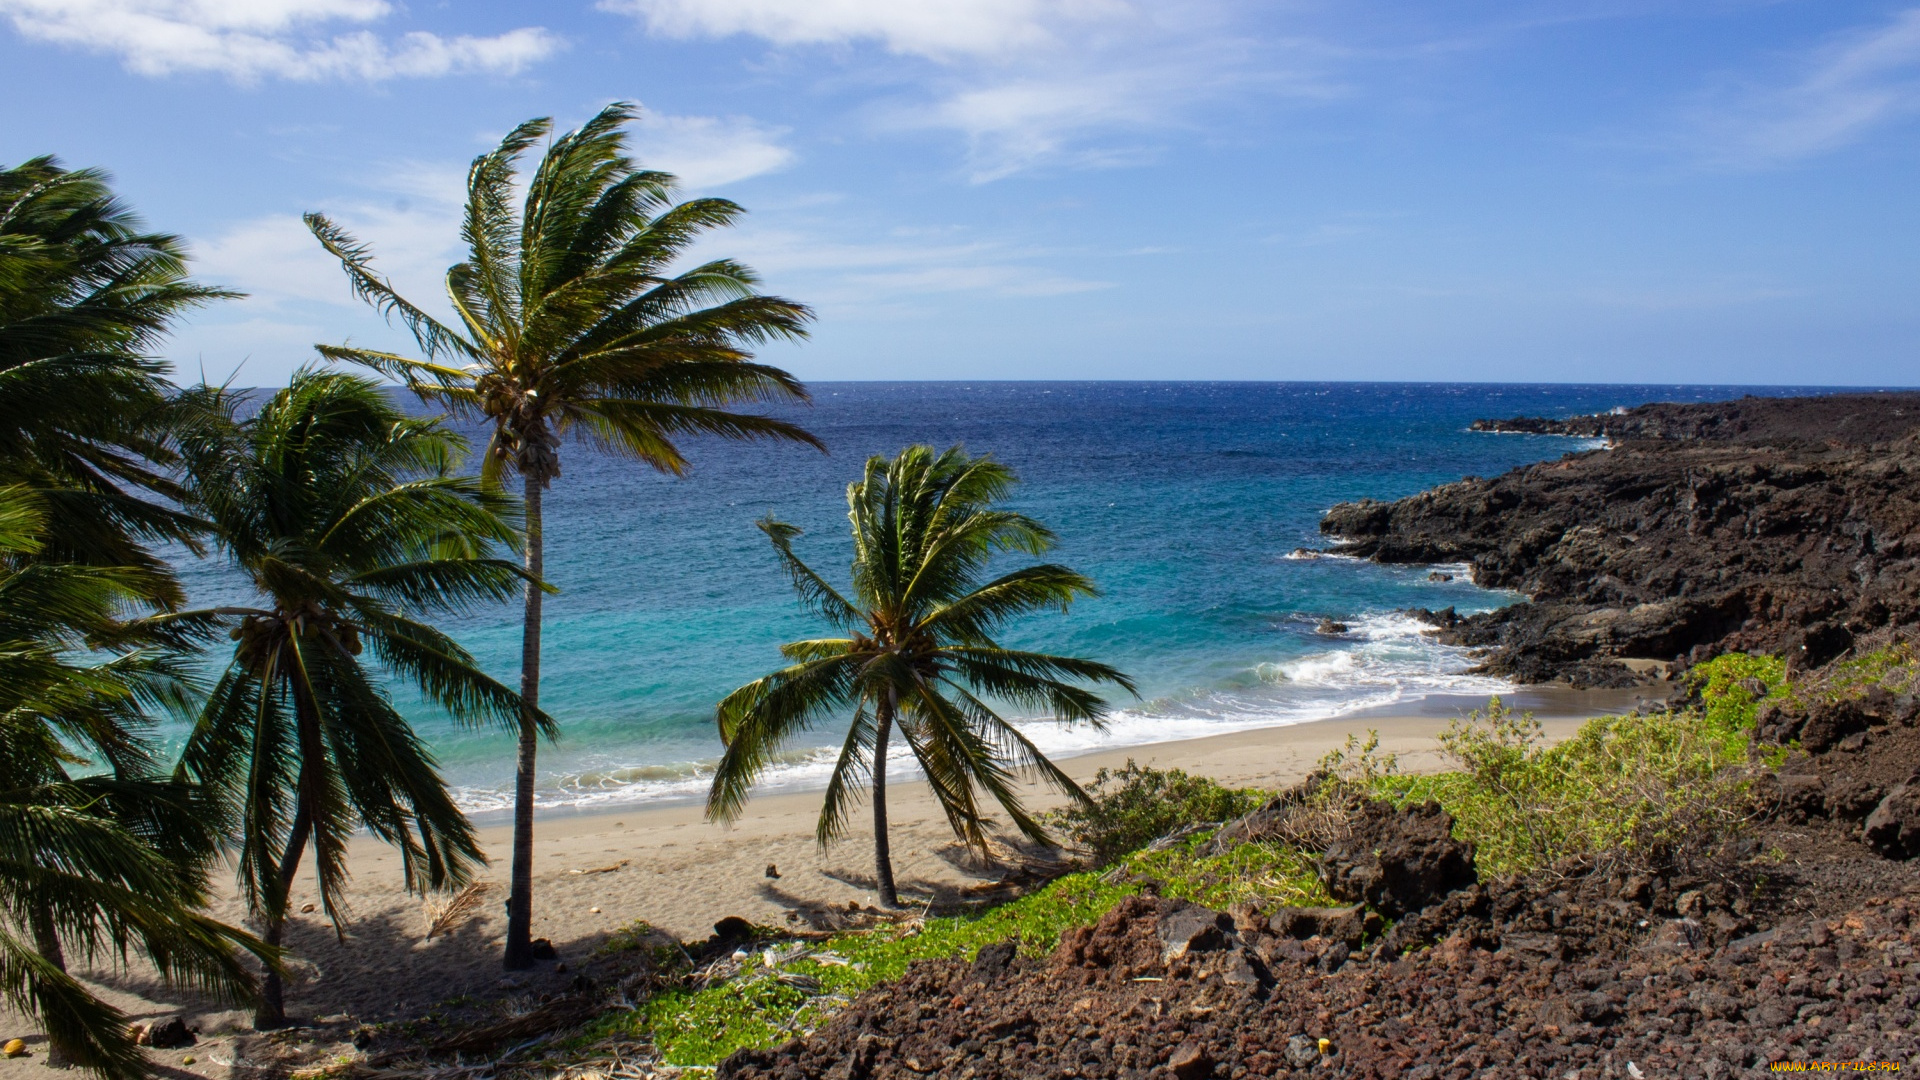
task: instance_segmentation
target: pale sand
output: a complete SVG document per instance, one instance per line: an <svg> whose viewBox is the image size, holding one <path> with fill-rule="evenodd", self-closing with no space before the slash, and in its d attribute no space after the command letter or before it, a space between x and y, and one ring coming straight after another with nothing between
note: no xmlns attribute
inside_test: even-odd
<svg viewBox="0 0 1920 1080"><path fill-rule="evenodd" d="M562 959L585 957L612 931L640 919L688 940L706 937L715 921L730 915L778 925L795 906L873 904L870 815L862 814L853 835L823 853L812 839L820 794L801 792L756 798L731 829L705 823L699 805L636 807L587 813L550 812L538 818L534 933L552 940ZM504 930L503 889L488 899L483 914L449 937L425 943L422 902L402 892L396 855L364 837L352 847L351 921L343 943L318 914L297 915L286 942L312 969L288 994L289 1013L297 1017L372 1020L415 1015L458 994L496 994L503 988L497 944ZM1355 733L1378 730L1382 751L1396 753L1409 772L1439 767L1435 738L1450 717L1479 702L1456 700L1423 703L1424 715L1358 716L1099 752L1060 762L1079 781L1129 760L1208 776L1228 785L1278 788L1301 779L1320 758ZM903 893L925 897L997 878L996 869L976 864L955 842L922 783L900 783L888 788L896 875ZM212 1010L142 979L105 979L110 999L137 1018L185 1013L208 1034L244 1027L244 1014ZM1637 698L1631 692L1530 692L1519 699L1539 712L1550 738L1564 738L1586 717L1629 709ZM511 838L507 826L488 824L480 834L493 863L487 878L504 884ZM549 963L515 978L524 992L557 988L570 978ZM196 1073L233 1052L219 1050L220 1041L197 1049ZM1058 796L1029 783L1028 804L1039 809L1058 805ZM34 1058L0 1062L0 1079L20 1074ZM21 1034L19 1019L0 1013L0 1038ZM310 877L296 887L295 906L315 900ZM242 910L229 900L215 914L237 922ZM769 862L779 867L778 881L764 876ZM156 1056L178 1063L181 1051ZM612 865L608 873L575 873Z"/></svg>

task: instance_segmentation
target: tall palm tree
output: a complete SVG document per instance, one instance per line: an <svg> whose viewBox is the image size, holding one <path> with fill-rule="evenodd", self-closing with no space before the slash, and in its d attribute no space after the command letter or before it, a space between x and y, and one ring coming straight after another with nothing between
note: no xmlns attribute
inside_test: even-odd
<svg viewBox="0 0 1920 1080"><path fill-rule="evenodd" d="M512 201L519 160L553 127L547 118L524 123L471 165L462 237L470 253L446 275L446 294L458 326L444 324L401 296L372 270L370 251L322 215L307 214L307 225L347 271L354 293L408 327L425 359L347 347L320 347L324 357L371 366L459 416L483 419L491 433L481 474L492 483L516 472L523 482L527 529L521 691L527 714L519 729L509 923L503 962L509 970L531 966L533 824L542 593L533 583L544 579L543 492L560 473L560 444L565 435L677 476L688 466L674 440L681 435L781 439L821 445L801 428L774 418L727 411L733 402L806 399L803 386L781 369L752 362L751 346L772 340L803 338L811 313L801 305L757 292L754 272L732 260L718 258L675 274L676 263L707 230L728 225L744 212L733 202L706 197L676 204L673 176L639 169L625 155L625 126L637 112L618 102L548 146L517 210Z"/></svg>
<svg viewBox="0 0 1920 1080"><path fill-rule="evenodd" d="M276 963L274 951L252 937L203 916L218 819L196 788L158 774L144 733L146 708L180 704L178 673L165 657L135 652L99 659L82 652L87 640L113 631L118 610L140 597L145 573L54 564L40 560L45 519L37 499L20 487L0 488L0 759L6 766L0 777L0 993L19 1012L39 1018L49 1034L49 1064L73 1064L114 1079L144 1076L147 1062L127 1031L126 1017L67 974L68 959L124 964L132 951L147 956L164 977L240 1002L252 1000L258 988L240 959L242 951ZM73 775L74 766L106 766L92 775Z"/></svg>
<svg viewBox="0 0 1920 1080"><path fill-rule="evenodd" d="M141 567L151 572L143 585L151 601L176 603L181 597L164 563L142 548L141 541L195 542L193 522L169 506L180 494L165 468L171 458L165 443L165 392L160 363L147 355L178 317L198 305L238 294L193 283L186 277L183 244L177 237L143 231L138 218L114 197L102 172L63 169L54 158L40 157L0 172L0 482L33 486L51 527L37 557L100 566Z"/></svg>
<svg viewBox="0 0 1920 1080"><path fill-rule="evenodd" d="M885 783L889 740L898 729L958 838L984 852L985 817L975 789L991 795L1018 829L1035 840L1047 838L1037 821L1024 810L1012 785L1013 767L1032 770L1061 792L1085 801L1083 791L988 703L992 700L1049 713L1060 721L1101 725L1108 706L1080 682L1109 683L1133 693L1131 679L1101 662L1003 648L994 633L1012 619L1046 609L1066 610L1077 597L1097 595L1092 581L1060 564L1032 565L981 581L995 552L1044 553L1055 538L1040 522L997 506L1017 478L1005 466L955 447L942 453L914 445L892 459L870 457L862 480L847 488L853 539L852 597L845 596L793 554L791 543L801 530L768 517L760 523L804 603L847 636L791 642L780 650L795 663L734 691L717 708L717 725L726 748L709 791L708 814L727 822L740 815L752 784L788 740L831 716L851 713L849 728L829 783L815 835L823 846L844 833L863 778L870 789L874 820L876 877L882 904L898 906L890 855Z"/></svg>
<svg viewBox="0 0 1920 1080"><path fill-rule="evenodd" d="M468 821L451 799L431 754L379 686L368 659L416 688L461 721L519 724L523 709L517 695L479 670L472 657L448 636L413 616L512 598L524 578L516 561L495 555L516 540L518 523L512 498L452 472L464 442L436 420L408 417L369 378L303 370L250 417L239 420L240 396L206 388L189 393L199 418L179 436L192 507L211 523L217 543L257 591L259 603L158 616L150 622L182 630L226 626L236 645L182 753L182 775L212 786L237 804L240 876L252 911L273 946L280 943L291 887L304 853L312 846L322 908L339 929L347 840L357 825L398 848L410 889L461 885L484 860ZM269 973L256 1023L265 1028L285 1021L280 981ZM532 722L544 730L551 722L536 712Z"/></svg>

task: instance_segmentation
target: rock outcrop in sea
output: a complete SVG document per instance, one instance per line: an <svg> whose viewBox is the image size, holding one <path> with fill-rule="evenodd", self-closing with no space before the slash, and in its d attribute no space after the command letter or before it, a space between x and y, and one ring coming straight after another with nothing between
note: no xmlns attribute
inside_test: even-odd
<svg viewBox="0 0 1920 1080"><path fill-rule="evenodd" d="M1920 624L1920 393L1880 393L1683 405L1658 404L1601 416L1479 422L1478 430L1606 437L1613 445L1514 470L1493 479L1471 477L1390 503L1367 499L1335 506L1320 525L1340 553L1392 563L1470 563L1477 585L1521 591L1529 601L1478 616L1422 611L1448 643L1484 650L1483 672L1526 682L1566 681L1577 686L1626 686L1735 649L1784 654L1796 668L1817 666L1862 643Z"/></svg>

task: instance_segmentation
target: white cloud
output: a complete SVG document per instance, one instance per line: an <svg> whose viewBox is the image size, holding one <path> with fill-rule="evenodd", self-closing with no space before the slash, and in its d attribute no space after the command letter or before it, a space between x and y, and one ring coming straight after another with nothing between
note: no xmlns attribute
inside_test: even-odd
<svg viewBox="0 0 1920 1080"><path fill-rule="evenodd" d="M1708 155L1716 164L1755 167L1785 163L1830 152L1860 140L1874 130L1920 112L1920 8L1909 8L1884 25L1843 35L1802 59L1798 77L1779 87L1745 87L1716 95L1694 118L1707 137Z"/></svg>
<svg viewBox="0 0 1920 1080"><path fill-rule="evenodd" d="M862 83L879 88L863 113L870 124L883 131L938 130L956 133L965 145L968 175L979 183L1043 167L1099 168L1142 163L1158 156L1153 140L1184 124L1197 105L1255 86L1293 96L1318 84L1289 70L1309 66L1295 43L1262 43L1235 28L1251 16L1227 0L1157 0L1152 5L1115 0L833 0L600 0L601 9L634 16L655 36L677 38L751 36L780 49L838 46L837 59L850 65L867 59L858 47L881 48L899 59L859 68Z"/></svg>
<svg viewBox="0 0 1920 1080"><path fill-rule="evenodd" d="M1154 72L1128 71L1063 78L1014 78L956 92L931 108L896 114L900 126L941 127L958 131L967 138L972 179L976 182L996 180L1035 167L1056 163L1089 167L1135 164L1153 155L1135 145L1115 144L1111 136L1122 132L1133 133L1165 126L1194 87L1169 86ZM1089 141L1096 133L1108 138Z"/></svg>
<svg viewBox="0 0 1920 1080"><path fill-rule="evenodd" d="M679 38L753 35L779 45L823 45L873 41L896 53L946 60L964 56L993 56L1060 42L1060 31L1127 15L1129 6L1117 0L806 0L600 0L600 9L642 17L656 35Z"/></svg>
<svg viewBox="0 0 1920 1080"><path fill-rule="evenodd" d="M687 188L698 190L722 185L785 168L794 160L794 153L778 141L786 131L769 128L748 119L666 115L644 112L633 140L634 153L645 165L674 173Z"/></svg>
<svg viewBox="0 0 1920 1080"><path fill-rule="evenodd" d="M845 312L885 310L911 297L959 293L976 293L1008 297L1045 297L1107 289L1112 283L1065 275L1043 264L1055 253L989 240L955 239L947 243L907 241L933 236L952 236L965 230L941 227L892 230L893 240L868 242L839 238L840 230L793 228L762 230L749 227L719 238L715 242L765 274L773 290L803 296L812 304Z"/></svg>
<svg viewBox="0 0 1920 1080"><path fill-rule="evenodd" d="M395 8L386 0L0 0L0 10L23 37L118 56L133 73L156 76L199 72L220 74L244 83L272 77L306 81L347 78L371 81L468 73L514 74L556 52L561 39L541 27L526 27L491 36L442 36L417 30L390 40L363 29L326 37L322 28L332 24L365 25L387 17Z"/></svg>
<svg viewBox="0 0 1920 1080"><path fill-rule="evenodd" d="M459 229L465 182L464 168L404 162L391 168L374 187L348 197L323 200L316 206L372 248L377 271L391 278L402 294L440 312L445 270L461 257ZM195 276L247 292L241 306L252 314L296 312L312 305L358 309L365 306L352 296L340 264L324 252L295 211L245 220L192 245Z"/></svg>

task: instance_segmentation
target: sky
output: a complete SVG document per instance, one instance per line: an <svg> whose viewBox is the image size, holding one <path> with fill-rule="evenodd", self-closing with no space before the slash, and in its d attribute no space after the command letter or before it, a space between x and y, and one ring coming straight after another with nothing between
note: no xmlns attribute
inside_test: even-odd
<svg viewBox="0 0 1920 1080"><path fill-rule="evenodd" d="M316 341L404 349L407 340L359 303L298 218L322 210L363 238L402 291L439 310L440 276L458 257L457 218L467 164L521 120L543 115L568 128L615 99L640 103L635 157L680 176L685 194L733 198L749 213L699 249L757 267L767 288L817 310L813 339L763 354L807 379L1246 379L1915 385L1920 369L1920 5L1822 0L553 0L543 3L367 0L0 0L0 165L42 154L105 170L153 226L188 238L197 276L249 294L195 315L166 347L180 376L267 386L311 359Z"/></svg>

